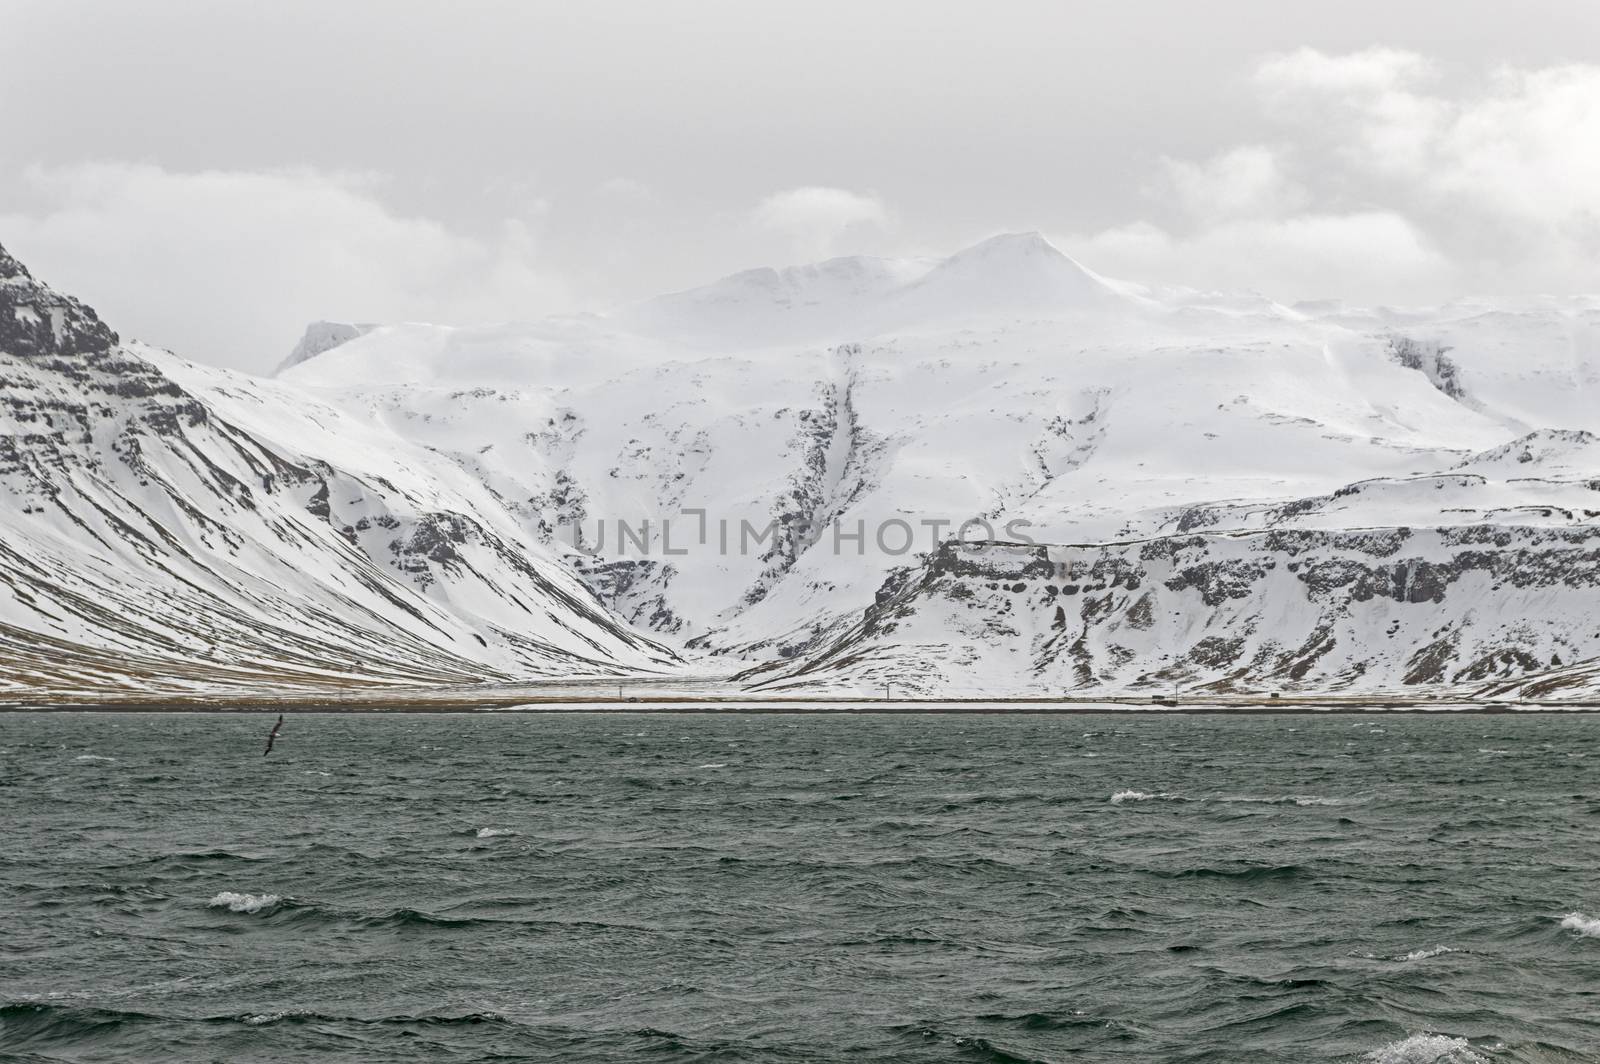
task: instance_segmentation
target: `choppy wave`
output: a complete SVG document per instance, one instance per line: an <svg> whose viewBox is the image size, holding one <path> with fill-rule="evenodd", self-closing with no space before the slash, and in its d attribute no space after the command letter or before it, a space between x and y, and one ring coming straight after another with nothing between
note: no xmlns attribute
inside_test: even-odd
<svg viewBox="0 0 1600 1064"><path fill-rule="evenodd" d="M1254 882L1295 879L1306 875L1308 870L1303 866L1295 864L1277 865L1243 865L1235 867L1202 866L1172 870L1151 870L1150 874L1169 879L1199 879L1234 880L1246 882Z"/></svg>
<svg viewBox="0 0 1600 1064"><path fill-rule="evenodd" d="M512 1025L504 1016L493 1012L478 1012L455 1015L428 1015L367 1018L327 1014L309 1010L290 1009L264 1013L245 1014L235 1017L219 1017L209 1022L224 1022L230 1019L254 1027L278 1024L317 1023L344 1023L366 1025L422 1026L428 1027L483 1024Z"/></svg>
<svg viewBox="0 0 1600 1064"><path fill-rule="evenodd" d="M1041 1011L1018 1013L988 1013L980 1015L976 1018L987 1023L999 1023L1013 1026L1030 1031L1049 1031L1085 1028L1105 1029L1110 1026L1106 1020L1097 1015L1092 1015L1086 1010L1074 1010L1069 1013L1056 1013Z"/></svg>
<svg viewBox="0 0 1600 1064"><path fill-rule="evenodd" d="M973 1061L979 1064L1046 1064L1041 1058L1004 1047L988 1038L970 1034L959 1034L922 1024L912 1025L900 1025L895 1029L924 1043L938 1045L945 1051L947 1059L959 1059Z"/></svg>
<svg viewBox="0 0 1600 1064"><path fill-rule="evenodd" d="M24 1059L272 1058L335 1062L421 1059L716 1060L730 1064L785 1064L811 1059L1339 1061L1343 1064L1454 1064L1600 1061L1580 966L1600 951L1600 906L1569 850L1600 824L1600 801L1569 751L1590 740L1597 718L1396 722L1392 746L1346 754L1347 719L1303 717L1293 737L1279 723L1189 716L1127 725L1101 738L1103 761L1082 760L1071 718L656 717L656 738L619 747L614 716L552 718L533 743L527 721L422 715L312 718L348 761L383 769L342 775L334 792L297 771L261 774L241 799L233 719L127 717L115 735L101 721L49 716L34 751L5 764L16 846L0 872L7 958L0 1001L38 1001L0 1015L0 1049ZM746 736L765 739L758 771L696 770L700 757ZM1516 727L1547 757L1492 757L1474 749L1514 746ZM529 956L560 995L531 1000L523 990ZM130 766L72 763L98 745ZM1562 904L1528 905L1528 876ZM767 969L809 973L800 985L762 978ZM872 1024L826 1003L854 1000ZM599 1015L621 986L629 1008ZM140 772L182 781L136 788ZM108 779L134 788L108 804Z"/></svg>
<svg viewBox="0 0 1600 1064"><path fill-rule="evenodd" d="M1180 794L1165 792L1151 793L1132 789L1128 789L1116 792L1110 796L1110 802L1114 804L1122 804L1127 802L1160 801L1179 801L1184 800Z"/></svg>
<svg viewBox="0 0 1600 1064"><path fill-rule="evenodd" d="M299 914L309 918L327 918L350 921L366 927L449 927L460 928L496 924L503 925L514 922L509 921L475 917L448 917L410 908L402 908L376 913L345 913L308 905Z"/></svg>
<svg viewBox="0 0 1600 1064"><path fill-rule="evenodd" d="M192 863L218 861L231 861L258 862L265 859L260 856L233 852L227 850L214 849L197 851L178 851L153 855L146 859L148 863L156 864L165 863L187 864Z"/></svg>
<svg viewBox="0 0 1600 1064"><path fill-rule="evenodd" d="M1292 805L1304 807L1317 806L1335 806L1348 804L1348 799L1307 795L1284 795L1282 796L1228 796L1217 799L1221 803L1232 803L1278 805Z"/></svg>
<svg viewBox="0 0 1600 1064"><path fill-rule="evenodd" d="M447 916L408 907L383 910L346 909L318 902L269 894L256 895L223 891L211 899L207 906L226 909L235 913L259 915L276 923L349 926L365 928L466 928L482 926L504 927L542 924L546 922L471 916Z"/></svg>
<svg viewBox="0 0 1600 1064"><path fill-rule="evenodd" d="M63 1045L83 1038L136 1025L168 1024L241 1025L256 1027L284 1024L318 1023L413 1028L489 1025L518 1026L496 1012L478 1012L449 1015L402 1015L369 1017L338 1015L298 1009L289 1009L270 1012L193 1017L163 1015L122 1009L76 1006L40 1001L22 1001L0 1005L0 1030L5 1031L7 1047Z"/></svg>
<svg viewBox="0 0 1600 1064"><path fill-rule="evenodd" d="M1600 937L1600 918L1594 918L1578 912L1573 912L1561 917L1561 927L1577 932L1580 936L1589 937Z"/></svg>
<svg viewBox="0 0 1600 1064"><path fill-rule="evenodd" d="M1268 796L1233 795L1210 798L1191 798L1175 792L1147 792L1135 789L1125 789L1112 794L1109 800L1114 804L1151 801L1202 802L1212 801L1223 804L1247 804L1313 806L1337 806L1351 803L1351 799L1310 795L1290 795Z"/></svg>
<svg viewBox="0 0 1600 1064"><path fill-rule="evenodd" d="M282 900L280 896L273 894L253 894L228 891L223 891L211 898L207 905L212 908L225 908L236 913L256 913L276 907Z"/></svg>
<svg viewBox="0 0 1600 1064"><path fill-rule="evenodd" d="M1433 1034L1416 1034L1367 1054L1363 1059L1368 1064L1488 1064L1488 1059L1476 1052L1465 1038Z"/></svg>
<svg viewBox="0 0 1600 1064"><path fill-rule="evenodd" d="M0 1007L0 1032L4 1032L4 1045L7 1050L16 1051L29 1047L43 1048L114 1030L128 1024L149 1022L157 1018L142 1013L107 1009L64 1006L45 1002L10 1002Z"/></svg>

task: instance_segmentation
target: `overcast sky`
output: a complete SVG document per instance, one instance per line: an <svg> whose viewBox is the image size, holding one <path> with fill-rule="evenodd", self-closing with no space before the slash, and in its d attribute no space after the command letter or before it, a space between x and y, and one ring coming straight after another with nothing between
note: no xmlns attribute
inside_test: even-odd
<svg viewBox="0 0 1600 1064"><path fill-rule="evenodd" d="M116 328L198 360L262 371L277 363L310 319L484 321L608 306L746 269L845 254L945 254L998 231L1039 230L1098 272L1151 283L1255 289L1275 297L1418 303L1468 294L1600 291L1600 4L1592 0L1356 0L1314 5L1271 0L944 3L933 0L451 2L293 2L0 0L0 241L45 279L92 302Z"/></svg>

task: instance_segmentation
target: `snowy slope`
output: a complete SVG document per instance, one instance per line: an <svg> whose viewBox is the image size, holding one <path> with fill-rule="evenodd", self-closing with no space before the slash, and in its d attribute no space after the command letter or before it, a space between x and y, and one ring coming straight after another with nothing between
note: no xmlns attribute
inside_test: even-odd
<svg viewBox="0 0 1600 1064"><path fill-rule="evenodd" d="M1600 492L1600 302L1583 298L1398 310L1143 288L1098 277L1033 233L995 238L942 260L847 259L743 274L606 314L460 329L416 324L313 331L317 351L263 384L143 353L165 378L252 437L348 473L360 490L330 490L328 530L356 529L356 552L383 561L393 537L359 528L375 497L406 496L406 513L447 511L479 521L499 546L417 592L502 635L462 655L501 675L658 666L664 655L608 620L611 615L684 655L767 686L869 691L886 679L918 690L982 693L1210 688L1233 690L1485 690L1575 668L1600 655L1595 578ZM553 586L591 594L593 652L576 665L512 650L506 600L532 600L532 589L500 594L518 556ZM562 612L537 638L558 643L576 622ZM977 554L972 540L1011 545Z"/></svg>
<svg viewBox="0 0 1600 1064"><path fill-rule="evenodd" d="M517 327L379 329L287 372L284 379L455 459L558 548L562 521L584 528L577 568L620 614L681 644L762 667L756 676L870 689L883 671L868 659L902 660L901 680L927 690L1005 691L1135 687L1156 683L1365 688L1446 684L1527 672L1599 653L1579 616L1594 589L1581 577L1559 578L1561 599L1504 581L1414 608L1392 634L1392 620L1284 574L1291 557L1272 533L1297 535L1329 565L1354 564L1340 535L1406 529L1409 563L1471 566L1458 540L1505 529L1514 567L1544 553L1583 568L1600 498L1591 432L1600 431L1600 311L1591 299L1402 311L1327 304L1289 309L1262 298L1151 291L1098 278L1034 234L997 237L944 260L837 259L809 267L752 271L614 313ZM1113 637L1088 667L1051 651L1057 603L1037 602L1043 618L1010 625L1023 603L976 594L961 605L906 590L948 563L955 528L977 518L964 537L1066 545L1104 559L1154 548L1122 545L1204 534L1212 560L1265 553L1280 573L1222 615L1166 586L1172 574L1140 578L1197 643L1224 629L1289 627L1221 656L1158 627L1149 638ZM740 529L776 522L844 533L741 544ZM1303 669L1293 651L1326 627L1339 646ZM617 542L616 523L652 529L649 550ZM916 617L888 626L873 619L885 598ZM1434 670L1407 666L1421 653L1450 658ZM1455 649L1434 650L1448 621Z"/></svg>
<svg viewBox="0 0 1600 1064"><path fill-rule="evenodd" d="M672 667L677 656L616 621L568 569L548 555L484 485L457 465L292 389L190 364L137 343L123 343L84 306L34 281L14 259L0 253L0 561L0 685L20 691L115 691L225 683L268 688L475 682L533 675L624 672Z"/></svg>

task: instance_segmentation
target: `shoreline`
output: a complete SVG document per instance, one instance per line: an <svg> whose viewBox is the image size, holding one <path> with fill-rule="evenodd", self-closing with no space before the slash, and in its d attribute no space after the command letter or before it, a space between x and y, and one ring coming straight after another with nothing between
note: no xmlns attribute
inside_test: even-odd
<svg viewBox="0 0 1600 1064"><path fill-rule="evenodd" d="M1376 714L1410 714L1436 716L1600 713L1600 701L1542 702L1403 701L1382 699L1281 699L1240 702L1209 700L1152 702L1040 699L814 699L644 698L616 699L547 697L511 700L463 699L376 701L236 699L191 700L0 702L0 715L39 713L132 713L392 715L437 714L495 716L593 714L671 715L1002 716L1109 715L1148 718L1176 715L1243 716L1278 716Z"/></svg>

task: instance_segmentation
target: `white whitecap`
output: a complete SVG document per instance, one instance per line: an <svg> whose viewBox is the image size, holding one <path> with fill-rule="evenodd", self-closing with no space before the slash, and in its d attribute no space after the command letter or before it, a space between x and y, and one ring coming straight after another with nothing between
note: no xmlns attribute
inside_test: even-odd
<svg viewBox="0 0 1600 1064"><path fill-rule="evenodd" d="M84 755L79 755L73 759L80 762L113 762L117 760L116 758L107 756L86 754Z"/></svg>
<svg viewBox="0 0 1600 1064"><path fill-rule="evenodd" d="M1487 1064L1486 1058L1473 1050L1465 1038L1431 1034L1416 1034L1367 1054L1363 1059L1368 1064Z"/></svg>
<svg viewBox="0 0 1600 1064"><path fill-rule="evenodd" d="M1571 912L1562 917L1560 922L1563 928L1577 932L1580 936L1589 937L1600 937L1600 919L1594 918L1578 912Z"/></svg>
<svg viewBox="0 0 1600 1064"><path fill-rule="evenodd" d="M274 1024L290 1018L299 1017L313 1016L313 1013L300 1009L288 1009L265 1013L245 1014L239 1017L242 1022L251 1026L262 1026Z"/></svg>
<svg viewBox="0 0 1600 1064"><path fill-rule="evenodd" d="M725 763L708 763L697 766L698 769L719 769L727 767Z"/></svg>
<svg viewBox="0 0 1600 1064"><path fill-rule="evenodd" d="M213 908L226 908L235 913L255 913L274 906L281 900L280 896L273 894L254 894L225 891L217 894L206 904Z"/></svg>
<svg viewBox="0 0 1600 1064"><path fill-rule="evenodd" d="M1446 954L1462 952L1458 949L1442 945L1438 945L1431 948L1419 949L1395 958L1400 961L1411 962L1425 960Z"/></svg>
<svg viewBox="0 0 1600 1064"><path fill-rule="evenodd" d="M1180 800L1182 796L1172 793L1164 792L1152 793L1129 789L1116 792L1109 799L1112 804L1121 804L1127 802L1139 802L1157 800Z"/></svg>
<svg viewBox="0 0 1600 1064"><path fill-rule="evenodd" d="M517 833L510 829L491 827L484 827L477 830L476 837L481 838L488 838L517 835Z"/></svg>

